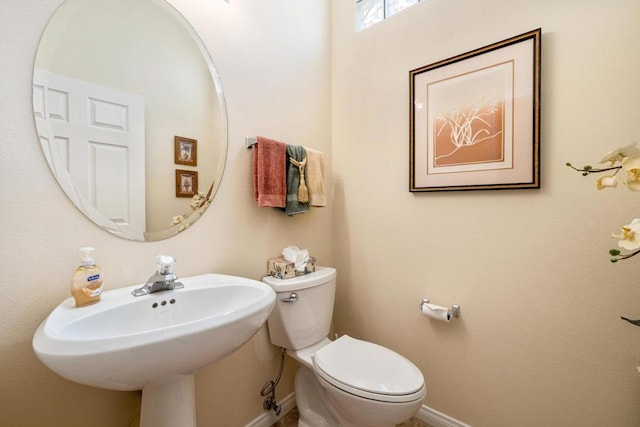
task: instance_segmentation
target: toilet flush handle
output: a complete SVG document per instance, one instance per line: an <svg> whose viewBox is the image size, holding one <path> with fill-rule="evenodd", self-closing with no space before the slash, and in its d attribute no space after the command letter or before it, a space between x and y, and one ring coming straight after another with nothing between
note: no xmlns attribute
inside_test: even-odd
<svg viewBox="0 0 640 427"><path fill-rule="evenodd" d="M288 298L282 299L280 300L283 302L295 302L298 300L298 296L297 293L293 292L295 293L291 293Z"/></svg>

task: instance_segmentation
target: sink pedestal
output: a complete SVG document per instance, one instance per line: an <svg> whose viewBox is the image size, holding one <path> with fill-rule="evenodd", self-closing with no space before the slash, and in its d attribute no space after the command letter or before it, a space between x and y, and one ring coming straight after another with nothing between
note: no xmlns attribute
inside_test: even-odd
<svg viewBox="0 0 640 427"><path fill-rule="evenodd" d="M158 382L149 384L143 388L142 393L141 415L140 420L140 427L196 427L195 384L193 375L172 375Z"/></svg>

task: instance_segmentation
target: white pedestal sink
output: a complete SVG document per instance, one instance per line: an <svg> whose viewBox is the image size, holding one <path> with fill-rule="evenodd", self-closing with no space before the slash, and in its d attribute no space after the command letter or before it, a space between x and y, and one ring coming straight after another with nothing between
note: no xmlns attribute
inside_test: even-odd
<svg viewBox="0 0 640 427"><path fill-rule="evenodd" d="M115 390L143 390L141 417L141 427L195 426L195 408L193 372L231 353L248 341L266 321L274 305L275 293L269 286L251 279L214 274L180 278L184 288L135 297L130 292L139 285L103 292L101 301L91 306L76 308L72 297L62 302L37 329L33 339L33 348L40 360L53 371L72 381L92 386Z"/></svg>

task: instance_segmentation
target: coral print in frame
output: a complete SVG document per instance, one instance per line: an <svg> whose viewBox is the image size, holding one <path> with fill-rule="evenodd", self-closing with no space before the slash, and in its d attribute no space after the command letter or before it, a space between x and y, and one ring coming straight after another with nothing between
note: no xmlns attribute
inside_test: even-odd
<svg viewBox="0 0 640 427"><path fill-rule="evenodd" d="M540 188L539 158L540 72L541 30L537 29L524 34L410 71L410 192L469 190Z"/></svg>
<svg viewBox="0 0 640 427"><path fill-rule="evenodd" d="M186 165L193 166L197 166L197 140L178 136L174 136L174 160L176 164Z"/></svg>
<svg viewBox="0 0 640 427"><path fill-rule="evenodd" d="M198 193L198 171L176 170L175 173L176 197L191 197Z"/></svg>

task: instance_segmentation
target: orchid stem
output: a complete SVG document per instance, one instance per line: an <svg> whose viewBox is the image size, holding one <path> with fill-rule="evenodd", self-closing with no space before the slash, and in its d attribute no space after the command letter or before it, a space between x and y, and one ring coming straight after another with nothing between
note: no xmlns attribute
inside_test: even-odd
<svg viewBox="0 0 640 427"><path fill-rule="evenodd" d="M605 172L615 170L619 170L623 167L621 166L614 166L606 168L593 168L589 166L586 166L581 169L575 167L570 163L566 163L566 165L576 171L586 173L584 174Z"/></svg>
<svg viewBox="0 0 640 427"><path fill-rule="evenodd" d="M632 253L624 255L620 255L619 258L620 260L624 260L632 257L640 253L640 249Z"/></svg>
<svg viewBox="0 0 640 427"><path fill-rule="evenodd" d="M638 249L632 253L624 254L621 253L620 250L614 248L609 250L609 253L611 256L610 262L615 263L621 260L625 260L639 254L640 253L640 249Z"/></svg>
<svg viewBox="0 0 640 427"><path fill-rule="evenodd" d="M634 320L627 318L623 316L621 316L621 319L626 321L637 326L640 326L640 320Z"/></svg>

